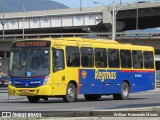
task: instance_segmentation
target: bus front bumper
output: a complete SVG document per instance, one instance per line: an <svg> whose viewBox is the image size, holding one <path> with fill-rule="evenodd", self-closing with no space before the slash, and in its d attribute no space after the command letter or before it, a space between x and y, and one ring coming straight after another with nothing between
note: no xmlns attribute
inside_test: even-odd
<svg viewBox="0 0 160 120"><path fill-rule="evenodd" d="M9 95L14 96L29 96L42 95L42 96L45 95L43 96L50 95L51 95L52 91L51 86L48 84L35 88L15 88L14 86L8 85L8 91Z"/></svg>

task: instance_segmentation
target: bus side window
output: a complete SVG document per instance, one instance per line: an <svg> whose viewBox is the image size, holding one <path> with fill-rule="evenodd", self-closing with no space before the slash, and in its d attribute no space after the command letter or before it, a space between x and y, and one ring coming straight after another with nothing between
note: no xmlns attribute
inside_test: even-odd
<svg viewBox="0 0 160 120"><path fill-rule="evenodd" d="M85 47L87 48L83 47L81 49L81 55L82 67L93 67L94 65L94 59L93 48L89 48Z"/></svg>
<svg viewBox="0 0 160 120"><path fill-rule="evenodd" d="M131 68L132 67L131 58L131 51L129 50L120 50L121 66L123 68Z"/></svg>
<svg viewBox="0 0 160 120"><path fill-rule="evenodd" d="M119 68L120 66L119 54L119 50L117 49L108 49L108 64L110 68Z"/></svg>
<svg viewBox="0 0 160 120"><path fill-rule="evenodd" d="M144 51L143 55L144 53L144 67L147 69L153 69L154 67L154 63L153 52L149 51Z"/></svg>
<svg viewBox="0 0 160 120"><path fill-rule="evenodd" d="M53 72L54 72L64 69L64 53L62 49L53 49Z"/></svg>
<svg viewBox="0 0 160 120"><path fill-rule="evenodd" d="M133 64L133 68L138 69L144 68L143 67L143 60L142 51L138 50L133 50L132 53Z"/></svg>
<svg viewBox="0 0 160 120"><path fill-rule="evenodd" d="M80 65L80 57L79 48L77 47L68 46L67 48L66 46L66 56L67 66L70 67L79 67Z"/></svg>
<svg viewBox="0 0 160 120"><path fill-rule="evenodd" d="M107 56L106 49L102 48L95 48L94 53L95 51L95 66L98 68L106 68L107 66Z"/></svg>

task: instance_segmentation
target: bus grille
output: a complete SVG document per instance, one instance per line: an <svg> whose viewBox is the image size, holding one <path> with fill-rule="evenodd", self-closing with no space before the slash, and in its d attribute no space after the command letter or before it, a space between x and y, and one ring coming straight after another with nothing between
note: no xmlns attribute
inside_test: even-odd
<svg viewBox="0 0 160 120"><path fill-rule="evenodd" d="M39 84L15 84L15 87L18 88L32 88L39 87L41 85Z"/></svg>

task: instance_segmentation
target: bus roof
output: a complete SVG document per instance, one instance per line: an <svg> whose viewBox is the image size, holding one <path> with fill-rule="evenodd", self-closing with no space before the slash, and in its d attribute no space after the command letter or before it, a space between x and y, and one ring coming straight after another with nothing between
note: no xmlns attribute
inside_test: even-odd
<svg viewBox="0 0 160 120"><path fill-rule="evenodd" d="M99 43L114 44L120 43L114 40L105 39L101 39L97 38L98 39L94 38L88 38L74 37L64 37L62 38L37 38L39 39L35 38L31 39L26 39L18 40L14 41L14 42L26 40L46 40L50 41L57 40L72 41L83 42L88 42Z"/></svg>
<svg viewBox="0 0 160 120"><path fill-rule="evenodd" d="M118 47L116 48L120 48L118 46L124 45L123 46L124 48L128 48L132 47L133 50L133 48L137 49L137 47L143 49L147 49L145 48L152 49L154 48L150 46L149 46L133 45L129 43L120 43L115 40L104 39L94 38L88 38L72 37L65 37L61 38L42 38L26 39L13 41L15 42L27 40L27 41L29 40L33 41L31 40L41 40L50 41L52 42L52 46L55 45L66 45L73 46L71 45L75 46L80 45L82 42L84 45L85 41L86 43L94 46L94 43L101 44L103 46L105 44L111 44L111 46L114 45L112 46L116 45ZM79 45L78 44L76 44L79 43Z"/></svg>
<svg viewBox="0 0 160 120"><path fill-rule="evenodd" d="M112 44L117 44L118 42L114 40L102 39L98 39L94 38L90 39L92 38L87 38L73 37L66 37L64 38L58 38L58 40L72 41L85 42L98 43Z"/></svg>

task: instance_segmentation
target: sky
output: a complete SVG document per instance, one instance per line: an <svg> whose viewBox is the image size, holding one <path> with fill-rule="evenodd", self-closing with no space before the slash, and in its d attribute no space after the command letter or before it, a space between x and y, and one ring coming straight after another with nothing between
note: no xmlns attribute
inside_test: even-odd
<svg viewBox="0 0 160 120"><path fill-rule="evenodd" d="M90 7L99 6L103 6L101 5L104 4L105 5L112 4L112 0L55 0L51 0L54 1L65 4L66 5L71 8L79 8L80 6L80 1L81 1L82 5L82 7ZM115 0L115 1L117 4L121 2L120 1L123 3L128 3L137 2L137 0L119 0ZM95 4L92 2L95 1L102 3L102 4ZM150 1L148 0L138 0L139 1Z"/></svg>

